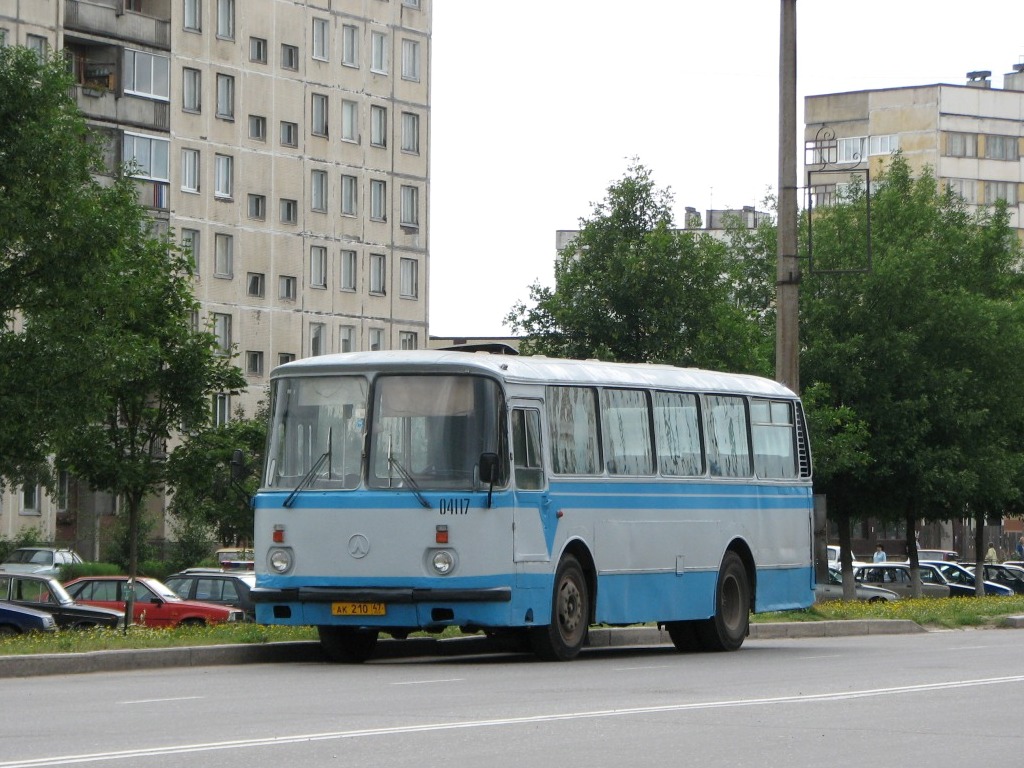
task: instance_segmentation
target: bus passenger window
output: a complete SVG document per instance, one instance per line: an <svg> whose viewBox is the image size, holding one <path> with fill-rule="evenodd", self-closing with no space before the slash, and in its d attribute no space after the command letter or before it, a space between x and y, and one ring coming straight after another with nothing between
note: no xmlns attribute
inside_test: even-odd
<svg viewBox="0 0 1024 768"><path fill-rule="evenodd" d="M661 473L667 476L699 476L704 474L704 460L701 442L698 400L695 394L672 392L654 392L654 416L658 463Z"/></svg>
<svg viewBox="0 0 1024 768"><path fill-rule="evenodd" d="M516 486L522 490L537 490L544 487L544 479L542 461L540 422L540 413L536 409L517 409L512 411L512 437Z"/></svg>
<svg viewBox="0 0 1024 768"><path fill-rule="evenodd" d="M795 451L795 427L791 403L758 399L752 399L750 403L755 469L758 477L780 479L795 478L797 474Z"/></svg>
<svg viewBox="0 0 1024 768"><path fill-rule="evenodd" d="M618 475L647 475L653 473L653 455L649 412L645 392L638 390L603 389L601 393L602 417L605 462L608 473Z"/></svg>
<svg viewBox="0 0 1024 768"><path fill-rule="evenodd" d="M549 428L551 432L553 469L554 473L570 475L577 474L595 475L601 473L600 449L598 439L596 394L593 389L582 387L569 387L555 386L547 389L547 407Z"/></svg>
<svg viewBox="0 0 1024 768"><path fill-rule="evenodd" d="M706 429L708 460L712 475L722 477L750 477L752 473L746 410L743 398L726 396L711 395L706 397L707 408L705 414L707 420Z"/></svg>

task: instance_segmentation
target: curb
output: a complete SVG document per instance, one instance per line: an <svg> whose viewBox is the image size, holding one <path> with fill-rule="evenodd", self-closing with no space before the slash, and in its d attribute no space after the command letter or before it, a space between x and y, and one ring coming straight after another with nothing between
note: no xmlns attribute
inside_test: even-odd
<svg viewBox="0 0 1024 768"><path fill-rule="evenodd" d="M318 642L300 642L242 645L202 646L160 649L118 650L79 653L0 656L0 678L95 673L152 669L268 663L320 663L325 660ZM750 624L749 640L835 637L861 635L921 633L928 631L911 620L848 620L836 621ZM427 637L402 640L385 639L378 642L374 659L389 659L419 656L451 656L523 651L522 646L509 639L474 636L463 638L438 639ZM589 648L635 647L672 645L667 632L656 627L642 626L621 628L595 627L590 630L587 644ZM1024 616L1007 619L1002 626L1024 627Z"/></svg>

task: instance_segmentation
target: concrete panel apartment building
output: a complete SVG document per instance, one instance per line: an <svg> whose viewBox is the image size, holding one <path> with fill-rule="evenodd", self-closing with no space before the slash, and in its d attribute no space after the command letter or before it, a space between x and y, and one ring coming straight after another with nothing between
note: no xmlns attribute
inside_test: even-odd
<svg viewBox="0 0 1024 768"><path fill-rule="evenodd" d="M196 266L195 291L204 316L225 349L235 348L249 388L241 397L218 396L211 405L219 422L231 418L239 408L251 417L273 367L288 360L339 351L426 347L427 320L430 100L432 0L0 0L0 40L5 44L65 52L77 82L75 99L90 125L105 136L110 169L120 162L137 161L139 198L157 222L192 247ZM54 496L39 488L4 487L0 492L0 536L11 537L27 526L87 550L96 548L100 519L114 512L114 500L80 490L70 478Z"/></svg>

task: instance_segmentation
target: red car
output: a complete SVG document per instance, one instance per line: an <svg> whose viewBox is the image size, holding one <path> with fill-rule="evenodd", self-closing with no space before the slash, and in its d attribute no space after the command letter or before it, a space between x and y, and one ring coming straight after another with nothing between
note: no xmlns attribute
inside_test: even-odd
<svg viewBox="0 0 1024 768"><path fill-rule="evenodd" d="M172 627L180 625L202 625L245 620L241 610L203 602L182 599L160 581L147 577L138 577L135 581L135 600L133 614L134 623L151 627ZM78 602L125 611L127 576L86 576L69 581L64 587Z"/></svg>

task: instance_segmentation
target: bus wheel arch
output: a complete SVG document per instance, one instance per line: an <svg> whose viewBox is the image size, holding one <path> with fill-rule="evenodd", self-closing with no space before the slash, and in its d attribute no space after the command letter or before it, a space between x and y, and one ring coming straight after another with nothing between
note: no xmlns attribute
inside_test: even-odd
<svg viewBox="0 0 1024 768"><path fill-rule="evenodd" d="M532 648L540 659L552 661L567 661L576 657L585 643L594 614L596 580L592 559L586 547L577 542L566 548L559 559L553 583L551 615L547 624L529 628L529 636Z"/></svg>
<svg viewBox="0 0 1024 768"><path fill-rule="evenodd" d="M753 562L748 549L740 546L728 548L723 557L717 578L715 594L715 609L712 617L697 624L696 631L702 647L709 651L734 651L741 647L749 631L749 619L754 599Z"/></svg>

